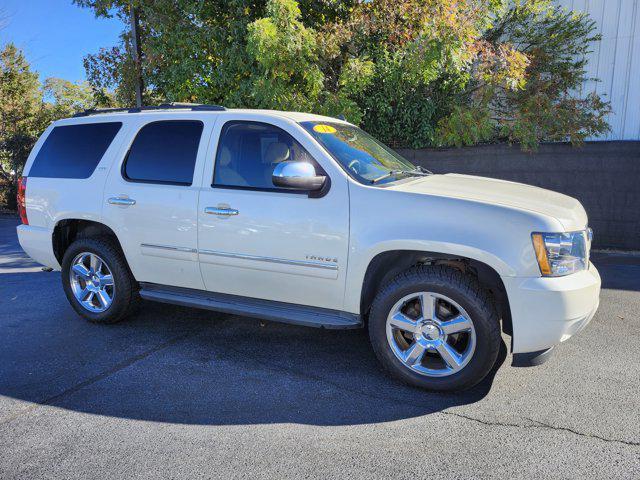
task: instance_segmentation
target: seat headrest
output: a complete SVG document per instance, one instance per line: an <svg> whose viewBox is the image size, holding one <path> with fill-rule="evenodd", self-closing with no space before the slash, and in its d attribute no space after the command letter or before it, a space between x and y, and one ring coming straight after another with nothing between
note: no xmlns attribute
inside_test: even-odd
<svg viewBox="0 0 640 480"><path fill-rule="evenodd" d="M231 152L229 148L225 146L223 146L220 152L220 153L218 161L220 166L227 166L231 163L232 157Z"/></svg>
<svg viewBox="0 0 640 480"><path fill-rule="evenodd" d="M269 164L275 164L280 163L289 159L290 155L290 151L288 146L284 143L280 142L276 142L269 145L265 153L264 159L264 163Z"/></svg>

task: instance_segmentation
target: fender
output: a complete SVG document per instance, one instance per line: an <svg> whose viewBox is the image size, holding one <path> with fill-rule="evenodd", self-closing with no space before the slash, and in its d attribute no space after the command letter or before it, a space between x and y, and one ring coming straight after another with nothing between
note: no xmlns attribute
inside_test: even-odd
<svg viewBox="0 0 640 480"><path fill-rule="evenodd" d="M531 231L558 231L562 227L556 219L531 211L511 206L423 193L407 192L391 189L377 188L351 183L350 188L350 238L349 263L345 293L344 310L359 314L361 293L368 265L375 256L386 251L405 250L453 255L475 260L489 266L502 277L526 276L540 276L531 241Z"/></svg>
<svg viewBox="0 0 640 480"><path fill-rule="evenodd" d="M360 302L365 275L368 267L372 260L378 255L385 252L402 250L445 254L467 258L479 261L491 267L501 276L515 276L515 270L496 255L472 246L440 241L413 239L405 239L403 240L389 240L377 243L368 247L365 251L353 256L350 260L346 283L346 291L351 293L345 296L344 310L355 313L359 313L360 307Z"/></svg>

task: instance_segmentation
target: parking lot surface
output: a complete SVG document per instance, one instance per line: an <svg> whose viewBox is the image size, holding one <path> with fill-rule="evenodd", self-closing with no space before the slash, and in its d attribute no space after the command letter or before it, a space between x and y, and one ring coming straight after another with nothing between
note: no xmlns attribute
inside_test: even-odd
<svg viewBox="0 0 640 480"><path fill-rule="evenodd" d="M509 350L504 347L497 370L474 390L454 395L433 394L403 386L383 375L377 364L364 331L331 331L261 322L257 320L145 302L139 316L111 327L90 324L79 318L68 304L61 287L59 273L45 273L20 250L15 233L16 218L0 216L0 479L66 478L370 478L640 478L640 257L622 254L594 254L604 282L599 312L585 331L556 349L554 358L538 368L511 368Z"/></svg>

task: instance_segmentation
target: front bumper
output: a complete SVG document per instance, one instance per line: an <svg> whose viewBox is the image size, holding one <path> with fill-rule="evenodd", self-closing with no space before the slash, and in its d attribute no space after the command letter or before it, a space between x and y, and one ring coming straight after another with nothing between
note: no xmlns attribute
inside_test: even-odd
<svg viewBox="0 0 640 480"><path fill-rule="evenodd" d="M512 350L513 354L539 352L548 349L568 339L581 330L591 321L598 307L601 281L598 271L591 263L588 270L561 277L502 277L508 297L511 310L513 331Z"/></svg>

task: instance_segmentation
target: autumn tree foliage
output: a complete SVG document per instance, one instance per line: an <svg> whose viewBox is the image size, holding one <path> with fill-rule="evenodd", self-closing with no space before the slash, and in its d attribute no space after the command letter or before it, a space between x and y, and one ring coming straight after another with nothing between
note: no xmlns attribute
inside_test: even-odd
<svg viewBox="0 0 640 480"><path fill-rule="evenodd" d="M548 0L163 0L136 0L141 29L146 102L181 101L220 103L227 106L302 110L346 117L393 146L421 147L476 144L483 142L510 141L531 149L544 140L577 142L607 130L608 103L594 94L581 97L578 93L585 76L585 56L598 39L593 22L584 14L565 11ZM115 90L117 100L124 105L133 103L131 44L127 30L118 45L108 46L85 59L89 80L97 91ZM97 16L118 15L127 23L130 0L75 0L76 4L93 9Z"/></svg>

